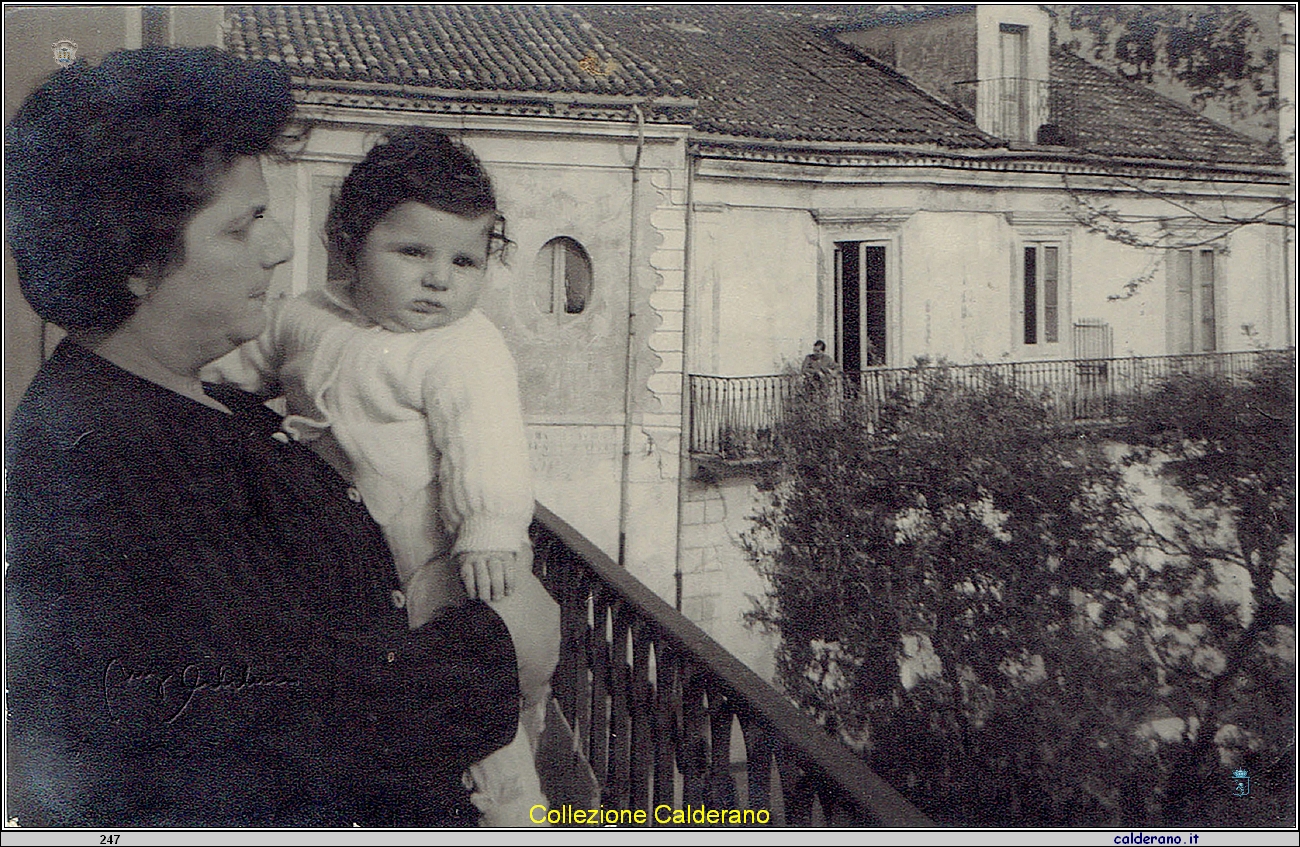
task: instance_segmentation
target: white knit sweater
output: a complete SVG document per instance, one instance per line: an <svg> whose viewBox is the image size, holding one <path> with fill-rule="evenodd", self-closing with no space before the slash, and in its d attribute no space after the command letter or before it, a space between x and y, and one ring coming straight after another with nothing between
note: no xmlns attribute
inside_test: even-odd
<svg viewBox="0 0 1300 847"><path fill-rule="evenodd" d="M283 428L296 439L315 442L317 450L328 457L335 441L351 466L340 468L352 480L371 513L389 537L403 585L427 559L466 551L519 550L526 544L533 503L530 464L513 359L498 329L477 309L447 327L401 334L380 328L360 313L339 293L315 290L273 308L266 333L205 369L204 378L215 377L261 394L285 394L289 413Z"/></svg>

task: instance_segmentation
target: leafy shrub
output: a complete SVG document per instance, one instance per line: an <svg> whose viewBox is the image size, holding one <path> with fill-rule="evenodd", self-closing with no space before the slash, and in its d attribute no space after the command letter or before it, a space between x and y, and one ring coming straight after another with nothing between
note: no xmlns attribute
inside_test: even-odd
<svg viewBox="0 0 1300 847"><path fill-rule="evenodd" d="M1214 803L1192 797L1200 789L1230 798L1228 771L1206 758L1223 752L1229 718L1248 749L1282 751L1293 723L1264 714L1285 705L1279 685L1294 679L1294 658L1283 655L1287 635L1276 626L1244 648L1243 665L1230 682L1221 680L1218 649L1230 668L1243 632L1236 605L1222 601L1210 559L1188 555L1191 513L1171 516L1183 547L1172 557L1132 491L1130 479L1176 441L1186 449L1161 461L1168 479L1192 491L1192 508L1267 502L1270 515L1286 504L1285 475L1262 457L1230 476L1235 480L1278 479L1273 495L1251 498L1243 481L1235 489L1197 465L1220 443L1187 438L1190 431L1222 433L1202 418L1181 421L1176 440L1162 414L1177 412L1178 395L1134 413L1141 437L1133 448L1053 424L1043 404L990 373L966 385L943 366L916 368L876 410L845 402L828 413L825 399L809 393L793 398L778 436L783 462L747 542L771 592L751 618L781 632L778 673L789 694L931 816L952 823L995 825L1146 825L1214 819ZM1261 529L1243 520L1253 546L1281 562L1295 527L1276 521ZM1269 810L1269 825L1287 819L1284 805ZM1284 375L1254 390L1276 393ZM1268 689L1268 701L1246 702Z"/></svg>

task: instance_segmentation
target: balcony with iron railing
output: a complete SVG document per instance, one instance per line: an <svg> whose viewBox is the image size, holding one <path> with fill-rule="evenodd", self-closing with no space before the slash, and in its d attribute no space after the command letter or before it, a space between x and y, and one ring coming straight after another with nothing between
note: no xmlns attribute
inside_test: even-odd
<svg viewBox="0 0 1300 847"><path fill-rule="evenodd" d="M548 730L538 764L553 809L568 801L583 809L599 804L606 810L644 810L647 823L664 822L674 809L765 810L767 826L804 825L912 827L934 825L858 758L744 665L548 509L538 504L533 536L537 574L561 606L562 654L553 682L563 723ZM576 766L588 770L595 797L583 796L573 774L555 771Z"/></svg>
<svg viewBox="0 0 1300 847"><path fill-rule="evenodd" d="M1080 116L1078 108L1080 84L1069 80L1045 80L1014 77L1001 77L952 83L951 96L956 105L967 111L984 131L1012 142L1068 146L1077 138Z"/></svg>
<svg viewBox="0 0 1300 847"><path fill-rule="evenodd" d="M1294 355L1294 351L1267 350L1149 357L1109 357L958 365L942 364L957 385L975 386L993 376L1038 398L1051 419L1064 424L1121 423L1126 402L1155 388L1173 374L1215 374L1237 379L1253 370L1266 355ZM740 377L690 375L689 451L695 459L719 460L732 465L760 462L775 456L777 430L791 398L802 389L803 379L795 373ZM873 424L886 401L920 391L924 383L917 369L941 365L920 365L910 368L875 368L838 377L831 393L836 403L861 403L867 425Z"/></svg>

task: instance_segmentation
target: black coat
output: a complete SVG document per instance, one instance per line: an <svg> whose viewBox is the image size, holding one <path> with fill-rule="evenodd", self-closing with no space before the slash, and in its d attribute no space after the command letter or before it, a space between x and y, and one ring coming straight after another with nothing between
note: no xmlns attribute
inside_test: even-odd
<svg viewBox="0 0 1300 847"><path fill-rule="evenodd" d="M518 689L511 641L499 617L480 602L462 608L412 634L390 598L395 572L380 531L346 483L309 451L276 435L279 419L250 395L221 386L208 389L235 413L229 416L147 382L68 341L45 363L14 417L7 445L7 656L10 815L26 826L425 825L474 822L459 776L468 765L511 739L516 726Z"/></svg>

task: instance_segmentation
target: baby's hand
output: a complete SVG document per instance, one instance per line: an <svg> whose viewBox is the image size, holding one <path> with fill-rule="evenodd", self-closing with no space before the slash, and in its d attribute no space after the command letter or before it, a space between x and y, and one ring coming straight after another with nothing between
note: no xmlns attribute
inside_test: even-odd
<svg viewBox="0 0 1300 847"><path fill-rule="evenodd" d="M461 578L469 598L490 601L503 599L515 590L518 578L516 571L518 558L513 551L468 551L458 555Z"/></svg>

